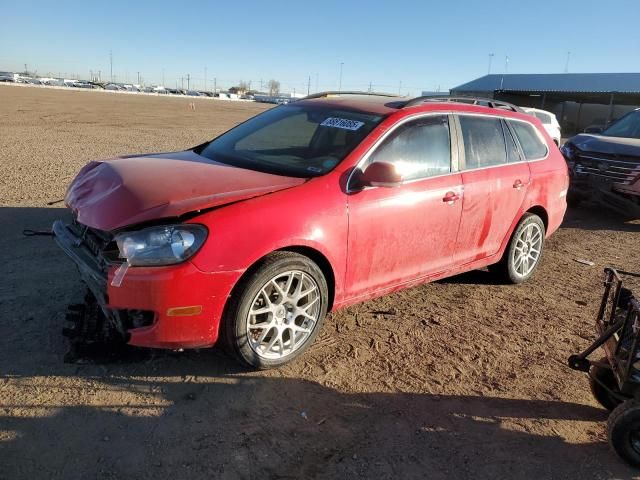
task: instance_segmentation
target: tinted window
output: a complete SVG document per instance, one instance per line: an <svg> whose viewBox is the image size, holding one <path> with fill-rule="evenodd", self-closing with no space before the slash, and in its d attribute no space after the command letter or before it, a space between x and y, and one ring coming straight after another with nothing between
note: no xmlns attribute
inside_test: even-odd
<svg viewBox="0 0 640 480"><path fill-rule="evenodd" d="M392 163L396 166L396 170L402 175L404 180L409 180L443 174L450 172L451 156L448 116L429 116L405 123L392 132L380 147L372 154L367 163L372 163L377 161Z"/></svg>
<svg viewBox="0 0 640 480"><path fill-rule="evenodd" d="M514 131L519 141L521 147L527 160L538 159L544 157L547 153L547 148L536 131L534 126L528 123L517 121L508 121Z"/></svg>
<svg viewBox="0 0 640 480"><path fill-rule="evenodd" d="M551 116L548 114L541 112L538 111L534 111L533 114L534 115L544 124L550 124L552 123Z"/></svg>
<svg viewBox="0 0 640 480"><path fill-rule="evenodd" d="M503 128L506 142L507 160L509 163L518 162L522 160L520 153L511 133L507 125L503 121Z"/></svg>
<svg viewBox="0 0 640 480"><path fill-rule="evenodd" d="M495 118L464 116L459 116L465 151L465 168L469 169L486 167L495 165L503 164L507 162L504 136L500 119Z"/></svg>
<svg viewBox="0 0 640 480"><path fill-rule="evenodd" d="M362 141L382 120L383 116L311 106L298 106L294 104L274 108L253 118L215 139L196 152L212 160L244 168L278 174L307 177L323 174L332 169Z"/></svg>
<svg viewBox="0 0 640 480"><path fill-rule="evenodd" d="M622 117L622 118L603 131L603 135L610 136L632 138L640 138L640 111L634 111Z"/></svg>

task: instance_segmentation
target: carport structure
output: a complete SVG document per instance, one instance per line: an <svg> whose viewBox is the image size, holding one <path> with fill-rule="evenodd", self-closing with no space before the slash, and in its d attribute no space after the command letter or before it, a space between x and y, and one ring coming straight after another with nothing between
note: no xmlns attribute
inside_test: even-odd
<svg viewBox="0 0 640 480"><path fill-rule="evenodd" d="M560 74L495 74L487 75L451 89L451 95L469 95L493 98L524 106L544 109L555 112L564 130L580 131L586 121L582 107L586 105L592 106L599 105L601 108L592 108L591 116L601 115L600 120L607 124L635 106L640 106L640 73L564 73ZM573 109L570 121L567 112L573 102L577 107ZM617 106L625 106L617 110Z"/></svg>

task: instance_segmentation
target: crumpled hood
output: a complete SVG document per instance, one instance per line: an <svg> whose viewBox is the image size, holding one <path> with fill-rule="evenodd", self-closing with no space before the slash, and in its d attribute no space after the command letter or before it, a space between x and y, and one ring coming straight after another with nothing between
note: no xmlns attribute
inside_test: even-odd
<svg viewBox="0 0 640 480"><path fill-rule="evenodd" d="M589 134L579 134L569 140L575 147L584 152L602 153L610 155L615 155L636 157L640 157L640 139L613 137Z"/></svg>
<svg viewBox="0 0 640 480"><path fill-rule="evenodd" d="M108 231L143 222L164 218L176 217L197 210L218 206L262 195L302 184L306 179L267 174L222 164L204 158L192 151L126 157L102 161L92 161L83 167L71 184L65 196L65 203L77 216L79 222L90 227Z"/></svg>

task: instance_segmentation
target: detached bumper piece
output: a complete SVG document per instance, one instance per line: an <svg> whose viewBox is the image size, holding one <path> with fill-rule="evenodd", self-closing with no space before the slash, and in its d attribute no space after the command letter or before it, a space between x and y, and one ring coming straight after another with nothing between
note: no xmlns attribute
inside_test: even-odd
<svg viewBox="0 0 640 480"><path fill-rule="evenodd" d="M104 233L93 231L79 224L68 225L56 220L52 230L57 243L76 265L84 282L88 288L83 303L69 305L66 314L67 325L63 329L63 334L70 340L70 350L65 356L65 362L75 363L88 360L106 360L110 357L120 355L130 338L129 329L148 326L154 321L154 312L138 310L112 309L108 307L107 279L110 260L107 256L112 242Z"/></svg>
<svg viewBox="0 0 640 480"><path fill-rule="evenodd" d="M67 325L62 330L63 335L69 339L70 347L64 358L64 363L77 363L84 362L89 359L95 360L104 359L121 353L126 344L126 338L113 326L111 321L104 314L102 309L98 304L93 294L89 290L85 296L85 302L81 304L72 304L67 307L66 318Z"/></svg>

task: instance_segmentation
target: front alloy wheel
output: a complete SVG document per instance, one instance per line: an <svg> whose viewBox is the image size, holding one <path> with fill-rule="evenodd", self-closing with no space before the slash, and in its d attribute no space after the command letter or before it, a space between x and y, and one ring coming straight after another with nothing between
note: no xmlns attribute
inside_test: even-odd
<svg viewBox="0 0 640 480"><path fill-rule="evenodd" d="M222 335L228 348L245 364L262 369L278 367L292 361L304 352L311 344L319 332L328 308L328 289L325 277L319 267L307 257L291 252L274 252L261 261L236 287L230 299L223 318Z"/></svg>
<svg viewBox="0 0 640 480"><path fill-rule="evenodd" d="M250 308L246 324L247 328L247 339L253 351L262 358L279 360L289 356L305 344L318 322L321 304L320 290L315 280L310 276L299 270L294 270L275 275L263 286L255 297Z"/></svg>

